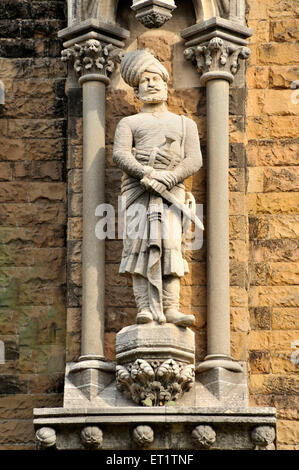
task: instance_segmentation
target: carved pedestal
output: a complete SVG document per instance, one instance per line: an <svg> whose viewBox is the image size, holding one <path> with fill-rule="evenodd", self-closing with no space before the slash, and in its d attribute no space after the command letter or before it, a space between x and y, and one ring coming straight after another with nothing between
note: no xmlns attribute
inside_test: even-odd
<svg viewBox="0 0 299 470"><path fill-rule="evenodd" d="M117 388L139 405L154 406L163 406L174 402L192 387L194 380L194 355L195 351L194 334L190 329L181 328L171 324L159 325L155 323L144 325L133 325L122 330L117 334L116 351L117 362L116 371Z"/></svg>

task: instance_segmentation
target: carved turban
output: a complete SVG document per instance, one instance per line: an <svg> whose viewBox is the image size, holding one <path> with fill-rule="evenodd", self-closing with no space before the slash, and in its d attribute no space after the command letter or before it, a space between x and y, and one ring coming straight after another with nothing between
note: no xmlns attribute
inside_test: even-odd
<svg viewBox="0 0 299 470"><path fill-rule="evenodd" d="M151 53L144 49L128 52L123 58L121 62L120 70L122 77L127 84L132 87L137 87L142 73L147 72L158 73L166 83L169 79L169 75L166 69Z"/></svg>

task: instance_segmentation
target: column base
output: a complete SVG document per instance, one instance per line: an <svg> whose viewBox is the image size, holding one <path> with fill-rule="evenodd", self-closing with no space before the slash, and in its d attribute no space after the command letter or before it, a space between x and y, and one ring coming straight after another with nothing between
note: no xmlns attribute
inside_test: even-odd
<svg viewBox="0 0 299 470"><path fill-rule="evenodd" d="M199 364L196 368L196 373L201 373L201 372L216 368L222 368L235 372L241 372L243 371L242 367L239 363L229 356L225 355L217 354L213 355L207 355L203 362Z"/></svg>
<svg viewBox="0 0 299 470"><path fill-rule="evenodd" d="M87 401L92 401L114 380L115 366L113 363L95 359L85 359L89 356L82 356L79 362L67 364L66 368L64 398L64 406L77 406L86 402Z"/></svg>
<svg viewBox="0 0 299 470"><path fill-rule="evenodd" d="M247 377L246 370L246 366L244 363L244 369L242 373L229 370L219 367L203 371L197 376L196 385L196 404L199 406L220 407L232 409L245 408L248 406Z"/></svg>

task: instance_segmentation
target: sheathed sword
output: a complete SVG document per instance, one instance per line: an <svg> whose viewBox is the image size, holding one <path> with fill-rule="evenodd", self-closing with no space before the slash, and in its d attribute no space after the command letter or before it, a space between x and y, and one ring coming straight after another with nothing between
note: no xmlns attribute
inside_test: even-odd
<svg viewBox="0 0 299 470"><path fill-rule="evenodd" d="M196 227L204 231L204 227L201 221L193 211L183 203L176 198L171 192L166 189L162 192L157 192L153 187L153 190L157 193L164 199L168 202L172 204L177 208L190 220L194 223ZM146 187L152 187L151 184L151 179L146 176L145 175L141 181L141 184L144 183Z"/></svg>

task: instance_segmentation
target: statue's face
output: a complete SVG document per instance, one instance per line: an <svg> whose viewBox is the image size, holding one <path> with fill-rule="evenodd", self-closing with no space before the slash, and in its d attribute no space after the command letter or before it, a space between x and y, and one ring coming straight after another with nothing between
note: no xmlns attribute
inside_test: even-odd
<svg viewBox="0 0 299 470"><path fill-rule="evenodd" d="M167 84L163 79L158 73L150 72L143 72L140 79L138 89L136 94L139 99L144 103L157 103L162 102L167 100Z"/></svg>

